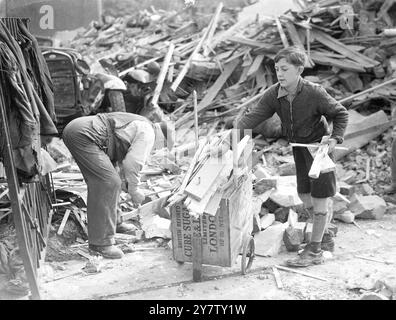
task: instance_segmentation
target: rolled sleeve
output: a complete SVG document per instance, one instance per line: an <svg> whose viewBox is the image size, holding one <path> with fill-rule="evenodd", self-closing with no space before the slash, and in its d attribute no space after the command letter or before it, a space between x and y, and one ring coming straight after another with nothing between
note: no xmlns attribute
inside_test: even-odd
<svg viewBox="0 0 396 320"><path fill-rule="evenodd" d="M333 121L333 128L331 138L337 139L337 143L341 144L344 139L344 134L348 123L348 119L349 115L345 107L327 93L323 87L318 86L317 93L317 99L319 108L321 113Z"/></svg>
<svg viewBox="0 0 396 320"><path fill-rule="evenodd" d="M123 161L122 160L122 165L124 170L125 178L128 183L128 190L136 190L138 185L140 181L140 173L153 147L155 139L155 134L152 126L148 123L140 121L136 121L131 125L136 127L136 132L134 136L133 140Z"/></svg>

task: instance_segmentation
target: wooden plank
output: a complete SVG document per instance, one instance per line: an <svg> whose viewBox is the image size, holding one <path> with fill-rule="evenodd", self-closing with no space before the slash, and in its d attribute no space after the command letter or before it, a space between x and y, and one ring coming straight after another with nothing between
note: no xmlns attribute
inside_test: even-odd
<svg viewBox="0 0 396 320"><path fill-rule="evenodd" d="M155 105L159 104L158 103L159 98L163 85L169 66L174 50L175 47L173 43L170 43L168 51L165 58L159 75L157 79L157 83L154 92L152 100L152 103Z"/></svg>
<svg viewBox="0 0 396 320"><path fill-rule="evenodd" d="M236 36L232 36L227 39L228 41L248 46L255 48L264 49L262 50L275 53L278 51L279 47L277 46L273 46L273 45L258 41L245 38Z"/></svg>
<svg viewBox="0 0 396 320"><path fill-rule="evenodd" d="M201 143L200 141L200 146L196 153L195 153L193 158L190 163L190 165L184 177L181 185L177 192L169 198L169 207L173 205L176 201L180 200L180 196L183 194L186 187L192 174L197 161L205 146L207 139L206 137Z"/></svg>
<svg viewBox="0 0 396 320"><path fill-rule="evenodd" d="M279 17L275 17L275 20L276 24L281 40L284 47L285 48L289 47L289 43L285 33L282 27L282 25L279 19Z"/></svg>
<svg viewBox="0 0 396 320"><path fill-rule="evenodd" d="M309 273L285 267L277 265L275 267L280 270L281 270L298 274L303 275L307 277L313 278L319 280L327 282L328 280L324 278L309 274Z"/></svg>
<svg viewBox="0 0 396 320"><path fill-rule="evenodd" d="M167 200L168 200L168 196L164 196L164 197L159 198L150 202L146 203L138 208L130 212L126 212L121 214L121 219L122 221L126 221L132 218L137 217L137 215L143 216L150 213L155 213L159 215L163 212L162 208L164 207Z"/></svg>
<svg viewBox="0 0 396 320"><path fill-rule="evenodd" d="M272 267L273 272L276 282L278 289L282 289L283 288L283 284L278 270L276 267Z"/></svg>
<svg viewBox="0 0 396 320"><path fill-rule="evenodd" d="M78 213L79 212L77 212L73 210L73 214L81 227L86 236L88 236L88 232L87 228L83 222L82 222L81 218Z"/></svg>
<svg viewBox="0 0 396 320"><path fill-rule="evenodd" d="M295 26L291 21L287 21L285 25L291 39L294 45L302 49L304 49L304 46L299 34Z"/></svg>
<svg viewBox="0 0 396 320"><path fill-rule="evenodd" d="M197 94L195 89L193 92L194 111L194 122L195 140L195 150L198 151L199 147L199 135L198 116L198 111L197 98Z"/></svg>
<svg viewBox="0 0 396 320"><path fill-rule="evenodd" d="M216 30L221 11L223 7L223 3L221 2L220 2L216 9L213 19L213 23L211 25L210 30L208 34L207 38L203 46L204 47L203 56L207 57L209 54L213 49L211 48L213 36Z"/></svg>
<svg viewBox="0 0 396 320"><path fill-rule="evenodd" d="M209 106L210 104L217 95L229 77L236 68L240 62L239 59L236 59L229 63L230 64L225 65L224 70L220 76L219 76L215 82L209 89L207 93L203 99L200 102L198 106L198 112L200 112Z"/></svg>
<svg viewBox="0 0 396 320"><path fill-rule="evenodd" d="M247 77L248 77L254 74L260 69L262 62L263 61L265 56L261 54L262 55L257 55L254 59L254 60L249 69L247 73Z"/></svg>
<svg viewBox="0 0 396 320"><path fill-rule="evenodd" d="M396 78L394 78L368 89L350 96L342 99L337 102L343 103L347 101L355 99L355 98L368 93L376 90L380 88L391 84L396 83Z"/></svg>
<svg viewBox="0 0 396 320"><path fill-rule="evenodd" d="M375 66L379 64L379 62L375 60L371 59L366 56L351 49L339 41L327 34L322 31L313 29L312 34L316 40L335 51L340 53L360 64L366 68L370 68Z"/></svg>
<svg viewBox="0 0 396 320"><path fill-rule="evenodd" d="M3 197L9 193L9 189L8 188L0 194L0 199L4 198Z"/></svg>
<svg viewBox="0 0 396 320"><path fill-rule="evenodd" d="M302 33L304 36L302 40L299 32L295 26L295 24L289 20L285 23L285 25L290 37L294 45L304 50L305 50L303 42L305 38L306 37L304 33ZM312 60L309 53L307 59L307 66L312 68L316 65L315 64Z"/></svg>
<svg viewBox="0 0 396 320"><path fill-rule="evenodd" d="M353 123L349 123L346 129L344 137L344 141L341 146L349 148L349 151L339 150L335 150L335 159L337 160L349 153L355 150L364 146L370 141L386 130L391 126L395 124L394 122L388 122L388 117L384 111L381 110L368 116L364 120Z"/></svg>
<svg viewBox="0 0 396 320"><path fill-rule="evenodd" d="M192 254L193 252L193 281L198 282L202 281L202 272L203 252L202 239L200 235L194 235L193 238L193 244L192 242L193 249Z"/></svg>
<svg viewBox="0 0 396 320"><path fill-rule="evenodd" d="M256 74L256 88L264 89L268 87L267 82L266 74L263 65L260 65L260 66Z"/></svg>
<svg viewBox="0 0 396 320"><path fill-rule="evenodd" d="M206 29L201 39L198 44L195 48L193 52L191 54L186 63L171 86L172 91L176 91L176 90L187 73L193 60L197 54L198 54L202 47L204 42L208 35L210 31L211 27L213 23L214 17L213 17L209 25Z"/></svg>
<svg viewBox="0 0 396 320"><path fill-rule="evenodd" d="M244 67L241 74L240 79L238 81L238 85L241 84L247 80L247 75L249 71L250 67L251 66L246 66L248 67Z"/></svg>
<svg viewBox="0 0 396 320"><path fill-rule="evenodd" d="M59 227L58 231L57 232L58 235L61 235L63 231L69 216L71 211L70 209L67 209L64 214L61 224Z"/></svg>
<svg viewBox="0 0 396 320"><path fill-rule="evenodd" d="M396 125L396 119L388 121L387 122L374 125L365 128L358 131L353 132L349 133L344 136L344 139L352 139L361 136L365 135L365 134L374 132L381 129L381 131L384 131L393 126Z"/></svg>
<svg viewBox="0 0 396 320"><path fill-rule="evenodd" d="M217 179L225 165L225 163L221 163L217 160L215 161L209 159L203 166L191 181L185 189L185 193L197 200L200 201L208 191L212 184Z"/></svg>
<svg viewBox="0 0 396 320"><path fill-rule="evenodd" d="M366 70L359 64L351 60L347 59L343 59L343 60L332 58L322 55L318 52L311 52L311 58L315 63L323 65L334 66L342 69L347 70L358 72L365 72Z"/></svg>
<svg viewBox="0 0 396 320"><path fill-rule="evenodd" d="M51 205L53 207L51 208L65 206L67 205L71 205L73 203L69 202L63 202L61 203L55 203Z"/></svg>
<svg viewBox="0 0 396 320"><path fill-rule="evenodd" d="M220 204L223 194L223 192L217 191L211 198L209 202L205 208L204 212L208 214L213 216L216 215L217 212L220 206Z"/></svg>
<svg viewBox="0 0 396 320"><path fill-rule="evenodd" d="M301 147L305 147L318 148L320 147L320 144L312 144L296 143L290 143L291 146ZM337 147L336 145L335 149L338 150L348 150L348 148L344 147Z"/></svg>
<svg viewBox="0 0 396 320"><path fill-rule="evenodd" d="M77 253L83 257L84 257L89 260L92 259L92 256L87 253L86 253L83 251L79 249L79 250L76 251Z"/></svg>
<svg viewBox="0 0 396 320"><path fill-rule="evenodd" d="M228 150L222 159L222 162L224 165L221 171L208 190L200 201L195 200L190 198L190 200L187 206L189 210L193 212L198 214L202 214L209 203L213 195L218 189L222 185L227 183L230 174L233 167L233 151ZM238 143L237 151L237 155L236 156L238 160L248 144L250 140L250 136L246 136Z"/></svg>
<svg viewBox="0 0 396 320"><path fill-rule="evenodd" d="M361 259L365 260L370 261L381 263L388 264L388 265L393 263L392 262L383 260L376 259L362 256L356 255L355 256L355 257Z"/></svg>

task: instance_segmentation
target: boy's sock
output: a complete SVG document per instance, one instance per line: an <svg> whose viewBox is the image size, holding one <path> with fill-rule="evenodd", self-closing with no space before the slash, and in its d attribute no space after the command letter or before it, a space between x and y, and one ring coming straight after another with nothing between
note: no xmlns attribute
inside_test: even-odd
<svg viewBox="0 0 396 320"><path fill-rule="evenodd" d="M313 242L311 241L309 245L311 252L315 253L319 253L321 250L321 243L319 242Z"/></svg>
<svg viewBox="0 0 396 320"><path fill-rule="evenodd" d="M314 212L313 219L313 225L312 229L311 242L321 242L323 237L327 222L327 213L324 213Z"/></svg>

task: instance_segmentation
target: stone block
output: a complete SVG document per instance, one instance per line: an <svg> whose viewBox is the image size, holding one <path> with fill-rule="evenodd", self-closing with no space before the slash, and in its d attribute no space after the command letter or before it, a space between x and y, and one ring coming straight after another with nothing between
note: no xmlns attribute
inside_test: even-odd
<svg viewBox="0 0 396 320"><path fill-rule="evenodd" d="M355 216L351 211L348 210L340 214L335 215L334 218L341 221L345 223L353 223Z"/></svg>
<svg viewBox="0 0 396 320"><path fill-rule="evenodd" d="M365 183L361 185L363 195L370 195L374 194L374 191L372 187L368 184Z"/></svg>
<svg viewBox="0 0 396 320"><path fill-rule="evenodd" d="M298 222L298 214L292 209L290 209L289 212L287 221L289 225L290 226L294 227Z"/></svg>
<svg viewBox="0 0 396 320"><path fill-rule="evenodd" d="M252 173L256 176L257 180L258 181L264 178L271 178L271 174L268 171L268 170L261 166L257 166L257 169Z"/></svg>
<svg viewBox="0 0 396 320"><path fill-rule="evenodd" d="M352 198L349 207L350 211L352 211L356 218L367 219L380 219L384 214L386 210L386 202L380 197L375 195L367 196L361 196L355 194Z"/></svg>
<svg viewBox="0 0 396 320"><path fill-rule="evenodd" d="M288 219L290 208L279 208L274 212L275 218L275 220L280 222L283 223L287 222L288 220Z"/></svg>
<svg viewBox="0 0 396 320"><path fill-rule="evenodd" d="M290 226L286 229L283 235L283 241L287 250L293 252L298 251L300 247L304 240L304 232L303 232L305 225L304 223L300 223L303 227L297 228Z"/></svg>
<svg viewBox="0 0 396 320"><path fill-rule="evenodd" d="M258 181L254 184L253 188L256 194L261 194L267 191L277 187L277 178L271 177L273 178L263 178Z"/></svg>
<svg viewBox="0 0 396 320"><path fill-rule="evenodd" d="M294 163L283 163L285 164L281 164L278 168L278 171L280 176L289 176L294 175L296 174L296 170L295 165Z"/></svg>
<svg viewBox="0 0 396 320"><path fill-rule="evenodd" d="M333 199L333 212L334 216L340 214L341 214L347 210L347 203L344 201L339 200L337 199Z"/></svg>
<svg viewBox="0 0 396 320"><path fill-rule="evenodd" d="M261 231L267 228L273 224L275 220L275 215L273 214L268 213L260 218Z"/></svg>
<svg viewBox="0 0 396 320"><path fill-rule="evenodd" d="M278 255L281 249L283 242L283 235L287 226L280 223L272 225L263 231L262 231L254 236L255 244L255 251L256 255L265 256L274 256Z"/></svg>
<svg viewBox="0 0 396 320"><path fill-rule="evenodd" d="M266 200L263 204L263 206L269 210L269 212L273 213L274 212L279 208L281 207L275 202L271 199L270 198Z"/></svg>

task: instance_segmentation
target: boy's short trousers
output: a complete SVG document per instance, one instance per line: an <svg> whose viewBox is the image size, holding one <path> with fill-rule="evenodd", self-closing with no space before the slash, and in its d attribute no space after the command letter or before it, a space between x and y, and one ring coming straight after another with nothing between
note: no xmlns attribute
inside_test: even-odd
<svg viewBox="0 0 396 320"><path fill-rule="evenodd" d="M336 192L336 177L334 171L320 174L318 179L314 179L310 178L308 174L310 170L313 160L313 158L307 148L303 147L293 147L293 154L296 168L297 184L297 193L310 193L312 197L319 198L325 198L334 196ZM331 153L330 158L335 161Z"/></svg>

